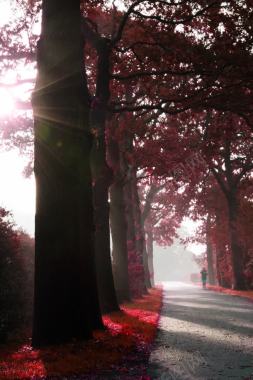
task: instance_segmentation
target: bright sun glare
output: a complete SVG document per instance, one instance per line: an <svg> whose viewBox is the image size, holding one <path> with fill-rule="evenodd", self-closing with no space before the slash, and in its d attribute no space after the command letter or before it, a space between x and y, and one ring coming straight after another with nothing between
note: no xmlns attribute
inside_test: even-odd
<svg viewBox="0 0 253 380"><path fill-rule="evenodd" d="M10 92L4 88L0 88L0 117L7 116L11 114L15 107L15 103L13 98Z"/></svg>
<svg viewBox="0 0 253 380"><path fill-rule="evenodd" d="M32 235L34 234L35 192L35 187L34 178L26 179L23 177L22 172L27 161L28 160L19 155L18 150L12 150L6 153L0 143L0 171L1 175L0 198L0 207L4 207L12 212L16 223ZM18 115L19 111L17 108L19 101L28 101L31 89L31 85L15 86L17 78L25 79L35 76L34 68L30 66L27 67L22 64L17 65L16 70L7 69L0 72L0 128L4 125L5 120L14 116ZM15 2L8 0L0 0L0 30L12 20L18 14L14 8Z"/></svg>

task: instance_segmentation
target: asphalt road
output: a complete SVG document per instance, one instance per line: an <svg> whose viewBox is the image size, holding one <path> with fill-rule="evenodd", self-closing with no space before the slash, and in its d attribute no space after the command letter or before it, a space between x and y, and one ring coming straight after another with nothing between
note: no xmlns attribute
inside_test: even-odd
<svg viewBox="0 0 253 380"><path fill-rule="evenodd" d="M164 283L164 302L162 310L158 333L150 358L148 372L152 380L158 379L165 380L205 380L228 379L242 379L253 380L253 302L243 298L223 294L180 283Z"/></svg>

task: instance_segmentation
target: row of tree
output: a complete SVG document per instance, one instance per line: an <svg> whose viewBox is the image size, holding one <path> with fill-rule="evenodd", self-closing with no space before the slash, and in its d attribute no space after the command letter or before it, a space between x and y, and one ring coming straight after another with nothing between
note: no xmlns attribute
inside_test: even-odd
<svg viewBox="0 0 253 380"><path fill-rule="evenodd" d="M28 66L34 62L36 37L31 32L31 27L42 12L42 29L37 45L37 78L32 100L34 116L35 160L34 169L37 187L35 233L35 286L33 340L34 346L90 337L94 328L102 327L101 311L117 310L119 302L144 294L153 283L152 244L154 240L163 244L171 241L183 217L188 215L203 220L208 244L208 258L210 279L214 257L219 281L230 272L230 285L242 289L246 288L245 271L252 257L248 224L243 221L242 210L250 210L251 200L252 112L252 33L250 21L253 13L250 1L180 1L125 1L120 9L106 2L87 1L43 0L41 4L36 1L21 3L23 12L15 22L6 26L2 39L1 60L3 71L24 63ZM17 119L6 124L12 126L6 136L23 146L30 146L30 129L25 136L25 115L19 113ZM19 78L18 83L23 85L32 79ZM110 229L113 243L111 261ZM26 105L23 101L19 106L25 109ZM28 30L28 40L23 37Z"/></svg>
<svg viewBox="0 0 253 380"><path fill-rule="evenodd" d="M158 232L156 239L162 244L168 244L173 232L167 232L165 242L161 241L164 236L161 229L173 225L170 219L181 221L184 216L202 222L195 237L185 239L185 243L192 241L206 244L207 248L202 265L208 265L209 280L212 285L217 281L222 286L238 289L252 288L253 273L252 262L252 181L252 132L250 127L241 119L234 115L214 111L206 112L191 119L189 114L187 126L179 117L171 121L172 128L180 132L180 144L187 157L183 162L180 157L178 162L174 161L174 170L168 172L167 167L159 167L159 176L153 176L153 182L150 187L142 179L142 186L146 199L157 189L158 193L153 199L153 206L151 203L151 222L153 234ZM175 161L176 156L169 147L169 143L165 139L162 154L167 158L172 152ZM150 153L151 147L148 143L147 147L141 146L139 154L144 154L146 149ZM168 212L168 200L174 209L171 216ZM198 124L197 130L191 123ZM157 149L153 144L153 149Z"/></svg>

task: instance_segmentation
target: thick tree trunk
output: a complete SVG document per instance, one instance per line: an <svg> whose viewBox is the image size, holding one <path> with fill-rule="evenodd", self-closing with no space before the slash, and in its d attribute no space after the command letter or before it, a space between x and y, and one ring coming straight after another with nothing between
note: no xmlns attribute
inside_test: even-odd
<svg viewBox="0 0 253 380"><path fill-rule="evenodd" d="M227 262L226 257L225 247L223 247L219 244L216 248L216 254L217 272L217 276L218 284L223 287L226 288L231 288L231 282L230 284L225 273L226 270L228 266Z"/></svg>
<svg viewBox="0 0 253 380"><path fill-rule="evenodd" d="M230 240L231 256L232 261L233 277L233 288L239 290L245 290L246 286L245 279L243 271L243 251L238 238L237 224L238 210L238 206L236 196L237 195L232 194L227 198L228 202L228 217L229 219L228 224Z"/></svg>
<svg viewBox="0 0 253 380"><path fill-rule="evenodd" d="M207 248L206 252L207 256L208 272L208 282L210 285L214 285L215 283L214 269L213 256L212 246L211 242L208 241L207 244Z"/></svg>
<svg viewBox="0 0 253 380"><path fill-rule="evenodd" d="M206 231L206 253L207 257L208 273L208 282L210 285L214 285L215 284L214 265L213 254L212 247L212 243L210 233L210 218L209 214L207 218Z"/></svg>
<svg viewBox="0 0 253 380"><path fill-rule="evenodd" d="M216 257L217 273L217 278L218 284L219 286L223 286L223 283L222 278L220 265L219 258L220 252L218 252L217 248L216 250Z"/></svg>
<svg viewBox="0 0 253 380"><path fill-rule="evenodd" d="M88 95L83 67L83 43L80 33L80 2L76 0L69 2L57 0L44 0L42 6L42 32L38 46L38 73L36 87L33 96L33 105L35 121L35 172L37 193L36 198L35 243L35 279L33 345L38 346L45 344L60 343L74 339L83 339L91 336L93 328L102 326L98 302L94 262L94 231L91 180L89 161L91 142L88 126Z"/></svg>
<svg viewBox="0 0 253 380"><path fill-rule="evenodd" d="M143 266L143 292L147 292L147 288L151 288L150 275L148 265L148 259L147 254L145 237L140 206L140 201L138 192L137 183L136 173L134 173L133 176L132 184L133 198L134 207L133 207L135 223L136 237L136 243L137 255L142 256Z"/></svg>
<svg viewBox="0 0 253 380"><path fill-rule="evenodd" d="M106 174L102 178L97 178L94 187L93 193L95 213L95 224L96 228L95 237L96 267L100 306L103 313L110 313L108 312L119 310L114 283L112 268L110 244L110 230L109 221L110 209L108 199L108 188L109 186L106 180Z"/></svg>
<svg viewBox="0 0 253 380"><path fill-rule="evenodd" d="M133 174L133 168L129 168L128 180L125 187L126 216L127 218L127 238L128 260L129 278L130 292L133 297L139 297L145 293L146 293L145 280L143 262L143 252L140 248L137 242L137 235L135 215L136 211L136 200L133 181L134 181Z"/></svg>
<svg viewBox="0 0 253 380"><path fill-rule="evenodd" d="M93 189L94 197L95 218L96 230L95 236L96 238L96 265L100 304L103 312L109 312L119 310L114 284L111 259L109 214L110 215L108 199L109 189L112 179L112 173L106 161L107 152L105 133L107 114L107 106L110 96L109 84L110 74L109 61L110 63L110 47L106 38L100 38L97 43L98 60L97 71L96 96L92 104L91 121L91 126L95 133L95 137L92 152L92 173L94 185Z"/></svg>
<svg viewBox="0 0 253 380"><path fill-rule="evenodd" d="M216 263L216 267L218 284L223 287L227 288L231 288L231 284L228 279L229 279L229 271L230 265L228 261L227 256L225 244L223 239L220 235L220 233L222 229L222 221L220 216L218 212L216 214L216 225L217 233L216 231L217 239L217 240L215 244Z"/></svg>
<svg viewBox="0 0 253 380"><path fill-rule="evenodd" d="M142 235L144 236L143 241L143 261L144 269L145 281L145 285L146 289L148 289L152 288L153 285L152 285L150 272L148 259L147 244L145 237L144 225L141 226Z"/></svg>
<svg viewBox="0 0 253 380"><path fill-rule="evenodd" d="M114 278L117 296L119 302L129 301L130 297L128 267L127 235L126 206L125 207L124 191L126 172L126 165L121 151L120 150L118 141L113 136L111 131L108 138L108 142L107 146L108 150L108 161L113 173L113 182L110 188L110 221L112 240L112 247L113 268ZM118 128L118 124L116 120L112 121L116 123L115 128Z"/></svg>
<svg viewBox="0 0 253 380"><path fill-rule="evenodd" d="M115 283L118 300L120 303L124 301L129 301L130 299L129 281L128 270L128 262L127 239L127 226L125 209L124 192L124 185L122 181L117 181L112 184L110 191L110 210L111 230L113 246L112 254L113 258L114 273Z"/></svg>
<svg viewBox="0 0 253 380"><path fill-rule="evenodd" d="M128 261L129 281L130 293L132 297L141 297L143 289L141 280L142 276L142 260L137 255L136 245L135 238L135 231L133 210L132 195L132 188L131 179L126 183L125 190L125 199L126 209L127 231L127 241Z"/></svg>
<svg viewBox="0 0 253 380"><path fill-rule="evenodd" d="M154 281L154 275L153 254L153 235L152 228L147 221L149 215L151 210L152 203L154 200L154 198L161 188L159 185L158 187L151 183L149 190L146 195L145 204L142 213L141 218L144 234L145 232L145 225L146 227L146 246L147 258L149 277L151 286L154 286L155 282Z"/></svg>
<svg viewBox="0 0 253 380"><path fill-rule="evenodd" d="M151 285L153 286L155 285L154 276L154 272L153 255L153 233L151 228L150 227L147 231L147 246L148 262L150 277Z"/></svg>

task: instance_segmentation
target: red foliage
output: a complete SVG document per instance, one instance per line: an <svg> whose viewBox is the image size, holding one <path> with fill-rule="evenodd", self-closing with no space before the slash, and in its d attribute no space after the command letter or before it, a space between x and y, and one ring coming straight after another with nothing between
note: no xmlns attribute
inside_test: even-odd
<svg viewBox="0 0 253 380"><path fill-rule="evenodd" d="M220 286L217 286L207 285L207 288L214 291L225 293L230 295L237 296L241 297L248 298L253 301L253 291L241 291L229 289L224 288Z"/></svg>
<svg viewBox="0 0 253 380"><path fill-rule="evenodd" d="M7 347L0 347L0 379L5 380L43 378L43 376L59 376L61 377L73 374L98 374L102 371L108 371L108 373L123 373L127 366L128 355L134 354L136 360L140 351L139 362L146 361L141 356L148 353L156 331L162 299L162 289L152 289L149 294L137 300L133 303L127 303L122 306L122 311L109 314L103 317L104 323L106 327L106 331L96 331L94 335L94 339L87 342L76 342L69 344L58 346L54 346L37 350L33 349L28 342L17 347L17 345L11 345ZM144 372L142 379L147 379Z"/></svg>

